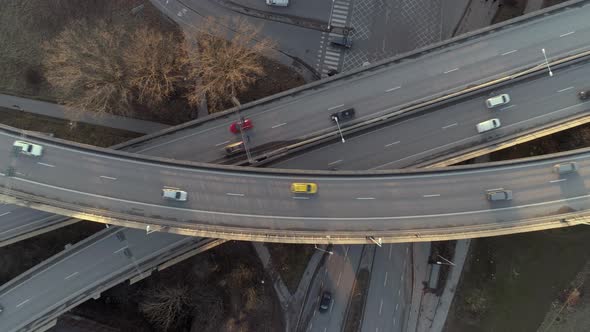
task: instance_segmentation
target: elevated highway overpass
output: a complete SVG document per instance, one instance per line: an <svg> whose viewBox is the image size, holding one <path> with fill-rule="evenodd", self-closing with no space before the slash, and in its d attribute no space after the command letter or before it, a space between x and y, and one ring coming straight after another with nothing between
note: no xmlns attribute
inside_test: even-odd
<svg viewBox="0 0 590 332"><path fill-rule="evenodd" d="M15 172L11 177L4 172L0 178L4 199L17 198L19 204L88 220L145 228L145 224L160 224L166 231L228 239L317 243L365 243L367 235L373 234L387 242L463 238L563 226L554 215L572 213L581 216L588 207L587 178L590 174L588 149L539 158L480 166L464 166L433 170L344 172L262 169L182 163L156 158L140 157L124 152L75 145L51 138L38 137L32 140L44 145L46 151L41 161L21 156L1 159L0 170L12 167ZM189 192L189 202L172 204L161 199L162 186L178 187ZM485 190L499 187L514 190L514 201L491 204L485 198ZM578 173L562 180L552 172L552 165L566 161L577 161L581 167ZM318 182L319 194L311 196L294 195L289 191L290 184L296 181ZM0 155L13 156L11 144L20 134L3 127L0 136Z"/></svg>

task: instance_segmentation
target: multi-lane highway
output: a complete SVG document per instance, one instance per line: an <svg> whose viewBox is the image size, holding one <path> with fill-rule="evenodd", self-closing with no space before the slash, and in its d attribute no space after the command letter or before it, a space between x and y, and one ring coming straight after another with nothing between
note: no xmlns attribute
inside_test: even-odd
<svg viewBox="0 0 590 332"><path fill-rule="evenodd" d="M113 228L96 234L27 271L0 288L0 304L3 309L0 330L4 332L25 331L35 330L57 318L62 313L109 288L133 276L148 276L153 269L171 259L198 248L205 250L224 241L196 238L164 233L147 233L143 230ZM104 246L113 248L112 252L104 253Z"/></svg>
<svg viewBox="0 0 590 332"><path fill-rule="evenodd" d="M465 40L397 63L370 68L366 71L344 76L336 80L314 85L296 93L257 102L240 112L254 122L254 128L247 132L254 153L271 145L282 144L336 129L329 116L335 110L351 106L356 108L358 121L397 111L417 102L439 96L515 72L524 68L542 65L545 61L541 49L545 49L550 60L590 49L590 24L586 18L590 12L590 6L585 6L561 12L504 28L496 32ZM193 127L189 125L185 130L171 131L164 135L135 146L132 151L136 152L173 158L178 155L192 155L199 160L218 161L224 158L223 146L242 139L230 132L227 127L238 118L234 113Z"/></svg>
<svg viewBox="0 0 590 332"><path fill-rule="evenodd" d="M544 126L573 116L585 114L590 107L590 100L580 100L576 94L581 90L590 89L590 65L586 62L575 64L553 71L554 75L550 76L544 71L525 80L499 86L446 104L426 113L420 113L367 132L362 132L347 139L345 144L333 144L290 157L285 161L273 164L273 167L299 169L348 169L394 169L403 168L468 148ZM480 135L476 129L476 124L492 118L499 118L502 124L501 128ZM510 103L491 109L487 108L485 102L488 97L505 93L510 95Z"/></svg>
<svg viewBox="0 0 590 332"><path fill-rule="evenodd" d="M0 170L14 169L14 176L0 176L1 186L23 193L35 193L28 201L52 200L48 204L64 207L74 215L98 221L109 221L103 217L113 217L113 221L138 221L212 232L207 234L214 237L231 238L244 234L253 239L260 239L269 234L285 237L273 239L283 241L337 242L341 236L352 236L351 242L361 242L365 235L373 233L386 237L395 234L433 232L462 232L465 237L471 231L501 227L514 227L514 222L555 214L565 206L578 211L588 209L590 196L585 185L590 176L590 152L572 152L564 157L539 158L536 162L521 161L493 166L467 166L425 171L358 172L342 173L314 171L309 172L243 168L218 169L184 166L180 163L151 162L128 153L88 147L77 147L41 137L34 139L45 146L44 155L39 159L20 155L15 157L11 143L20 136L5 128L0 134L0 155L8 156L0 161ZM485 198L486 190L500 187L514 190L514 199L510 202L489 203ZM188 192L188 203L170 202L162 199L161 191L164 186L178 187ZM296 181L317 182L320 191L315 195L291 194L290 185ZM561 178L551 171L555 163L577 161L581 169L575 174Z"/></svg>

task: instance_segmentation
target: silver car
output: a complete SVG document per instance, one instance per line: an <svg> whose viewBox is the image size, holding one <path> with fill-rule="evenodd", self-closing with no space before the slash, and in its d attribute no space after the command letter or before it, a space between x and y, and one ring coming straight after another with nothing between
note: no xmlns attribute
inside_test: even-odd
<svg viewBox="0 0 590 332"><path fill-rule="evenodd" d="M490 98L486 100L486 106L491 109L492 108L509 103L510 101L510 96L507 94L500 94L502 95L495 96Z"/></svg>
<svg viewBox="0 0 590 332"><path fill-rule="evenodd" d="M510 190L498 189L499 190L495 190L487 191L486 193L487 199L490 201L507 201L512 200L512 191Z"/></svg>
<svg viewBox="0 0 590 332"><path fill-rule="evenodd" d="M163 188L162 191L162 197L165 199L173 200L178 201L187 201L188 195L186 191L183 191L176 188Z"/></svg>

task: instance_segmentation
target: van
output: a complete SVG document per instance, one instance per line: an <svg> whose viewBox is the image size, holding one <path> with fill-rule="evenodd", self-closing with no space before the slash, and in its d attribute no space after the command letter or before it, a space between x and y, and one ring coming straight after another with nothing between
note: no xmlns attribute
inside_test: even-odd
<svg viewBox="0 0 590 332"><path fill-rule="evenodd" d="M287 7L289 4L289 0L266 0L266 4L270 6L285 7Z"/></svg>
<svg viewBox="0 0 590 332"><path fill-rule="evenodd" d="M229 156L245 151L245 146L243 141L239 141L225 146L224 150L227 156L228 155Z"/></svg>
<svg viewBox="0 0 590 332"><path fill-rule="evenodd" d="M510 190L499 189L497 190L487 191L486 194L488 200L491 201L507 201L512 200L512 191Z"/></svg>
<svg viewBox="0 0 590 332"><path fill-rule="evenodd" d="M476 126L478 133L481 133L489 131L497 128L501 126L500 120L496 118L479 123Z"/></svg>
<svg viewBox="0 0 590 332"><path fill-rule="evenodd" d="M560 174L567 174L572 173L577 171L578 167L576 162L569 162L565 163L555 164L553 169L555 173Z"/></svg>

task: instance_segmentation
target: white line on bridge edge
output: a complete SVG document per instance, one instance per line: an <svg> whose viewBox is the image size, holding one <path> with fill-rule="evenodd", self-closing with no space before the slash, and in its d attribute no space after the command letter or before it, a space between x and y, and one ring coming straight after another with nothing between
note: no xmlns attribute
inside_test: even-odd
<svg viewBox="0 0 590 332"><path fill-rule="evenodd" d="M458 70L459 68L458 67L444 72L442 73L447 74Z"/></svg>
<svg viewBox="0 0 590 332"><path fill-rule="evenodd" d="M271 127L271 129L275 129L282 126L286 125L288 123L282 123L275 125Z"/></svg>
<svg viewBox="0 0 590 332"><path fill-rule="evenodd" d="M41 165L49 167L56 167L53 165L40 162L37 163L40 165Z"/></svg>
<svg viewBox="0 0 590 332"><path fill-rule="evenodd" d="M333 165L341 162L344 160L338 160L328 163L328 165Z"/></svg>
<svg viewBox="0 0 590 332"><path fill-rule="evenodd" d="M344 104L340 104L342 105L333 106L329 108L328 107L328 111L338 108L344 106Z"/></svg>
<svg viewBox="0 0 590 332"><path fill-rule="evenodd" d="M566 91L575 88L572 86L565 88L557 91L558 93Z"/></svg>
<svg viewBox="0 0 590 332"><path fill-rule="evenodd" d="M389 147L393 145L399 144L401 142L399 141L395 141L397 142L393 142L385 145L385 147Z"/></svg>
<svg viewBox="0 0 590 332"><path fill-rule="evenodd" d="M67 280L73 277L78 274L79 274L79 272L75 272L71 274L64 279Z"/></svg>
<svg viewBox="0 0 590 332"><path fill-rule="evenodd" d="M117 178L106 176L100 176L100 178L102 178L112 180L117 180Z"/></svg>
<svg viewBox="0 0 590 332"><path fill-rule="evenodd" d="M564 178L564 179L553 180L549 181L549 183L553 183L560 182L568 180Z"/></svg>
<svg viewBox="0 0 590 332"><path fill-rule="evenodd" d="M447 129L458 125L458 123L455 123L442 127L442 129Z"/></svg>
<svg viewBox="0 0 590 332"><path fill-rule="evenodd" d="M398 87L394 87L386 90L385 92L391 92L401 88L401 86L396 86Z"/></svg>
<svg viewBox="0 0 590 332"><path fill-rule="evenodd" d="M30 298L22 302L16 306L17 308L25 304L30 301Z"/></svg>
<svg viewBox="0 0 590 332"><path fill-rule="evenodd" d="M217 144L214 146L220 146L228 143L231 141L227 140L229 141L225 141Z"/></svg>
<svg viewBox="0 0 590 332"><path fill-rule="evenodd" d="M424 195L422 196L426 198L431 197L438 197L442 195L439 194L431 194L427 195Z"/></svg>
<svg viewBox="0 0 590 332"><path fill-rule="evenodd" d="M575 33L575 31L571 31L569 32L568 32L559 36L560 37L564 37Z"/></svg>
<svg viewBox="0 0 590 332"><path fill-rule="evenodd" d="M296 199L301 199L306 200L310 198L306 197L301 197L295 196L291 198Z"/></svg>
<svg viewBox="0 0 590 332"><path fill-rule="evenodd" d="M517 52L517 50L513 50L500 54L503 56L514 53L515 52Z"/></svg>
<svg viewBox="0 0 590 332"><path fill-rule="evenodd" d="M502 108L500 108L500 111L506 110L512 108L516 106L517 105L510 105Z"/></svg>
<svg viewBox="0 0 590 332"><path fill-rule="evenodd" d="M505 188L502 187L498 188L486 189L486 191L491 191L502 190Z"/></svg>
<svg viewBox="0 0 590 332"><path fill-rule="evenodd" d="M6 212L2 214L0 214L0 218L1 217L5 216L11 213L10 211L8 212Z"/></svg>
<svg viewBox="0 0 590 332"><path fill-rule="evenodd" d="M372 197L358 197L355 199L360 200L373 200L376 198Z"/></svg>
<svg viewBox="0 0 590 332"><path fill-rule="evenodd" d="M241 193L226 193L226 195L233 196L238 196L242 197L245 195Z"/></svg>

